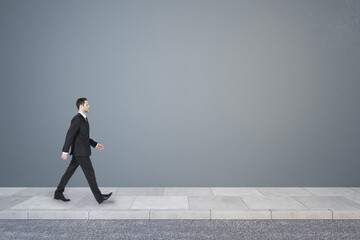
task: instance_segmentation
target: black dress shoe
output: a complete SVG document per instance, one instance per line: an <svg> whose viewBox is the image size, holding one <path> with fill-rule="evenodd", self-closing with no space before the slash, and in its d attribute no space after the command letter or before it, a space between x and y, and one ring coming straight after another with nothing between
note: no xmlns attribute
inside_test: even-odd
<svg viewBox="0 0 360 240"><path fill-rule="evenodd" d="M103 201L104 201L108 199L112 194L112 192L108 194L102 194L100 198L100 199L97 200L100 205Z"/></svg>
<svg viewBox="0 0 360 240"><path fill-rule="evenodd" d="M108 193L110 194L103 194L103 196L105 199L104 200L108 199L112 194L112 192Z"/></svg>
<svg viewBox="0 0 360 240"><path fill-rule="evenodd" d="M55 194L54 197L54 199L65 201L65 202L70 201L70 199L66 199L63 194Z"/></svg>

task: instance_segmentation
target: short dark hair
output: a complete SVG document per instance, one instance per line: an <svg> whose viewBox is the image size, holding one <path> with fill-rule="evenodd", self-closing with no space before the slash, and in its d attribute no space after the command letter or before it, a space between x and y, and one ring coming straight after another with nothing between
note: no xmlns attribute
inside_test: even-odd
<svg viewBox="0 0 360 240"><path fill-rule="evenodd" d="M77 98L76 105L79 110L81 104L82 105L83 105L87 99L85 98L79 98L78 100Z"/></svg>

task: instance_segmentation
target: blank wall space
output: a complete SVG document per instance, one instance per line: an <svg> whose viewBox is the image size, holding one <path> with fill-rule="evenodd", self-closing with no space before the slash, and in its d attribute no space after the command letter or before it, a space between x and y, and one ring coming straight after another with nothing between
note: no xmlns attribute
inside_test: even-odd
<svg viewBox="0 0 360 240"><path fill-rule="evenodd" d="M92 148L92 158L99 186L355 186L359 185L359 131L360 50L360 4L355 1L113 1L0 1L0 24L1 138L0 186L56 186L69 162L60 158L63 142L72 117L77 113L75 102L78 97L87 97L90 105L89 120L91 127L91 137L106 146L103 152ZM70 181L68 186L88 186L80 168Z"/></svg>

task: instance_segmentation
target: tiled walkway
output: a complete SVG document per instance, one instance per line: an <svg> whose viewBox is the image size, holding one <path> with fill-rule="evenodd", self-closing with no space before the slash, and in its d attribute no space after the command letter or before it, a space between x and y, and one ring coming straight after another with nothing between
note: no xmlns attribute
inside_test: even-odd
<svg viewBox="0 0 360 240"><path fill-rule="evenodd" d="M53 199L55 188L33 188L12 188L0 187L0 219L360 219L360 188L306 188L230 187L188 187L184 188L162 187L121 188L111 187L99 187L103 194L114 192L110 198L99 205L96 201L88 187L77 188L73 187L66 188L64 194L66 198L70 198L69 203Z"/></svg>

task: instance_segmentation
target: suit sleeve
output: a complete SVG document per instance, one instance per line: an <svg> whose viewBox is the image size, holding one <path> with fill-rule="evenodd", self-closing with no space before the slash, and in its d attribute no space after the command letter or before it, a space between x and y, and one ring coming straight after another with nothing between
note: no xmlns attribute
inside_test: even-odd
<svg viewBox="0 0 360 240"><path fill-rule="evenodd" d="M94 149L98 143L92 139L90 138L89 140L90 144Z"/></svg>
<svg viewBox="0 0 360 240"><path fill-rule="evenodd" d="M67 132L64 145L62 151L63 152L69 152L70 147L74 139L74 138L80 127L80 123L79 118L73 118L71 122L70 126Z"/></svg>

